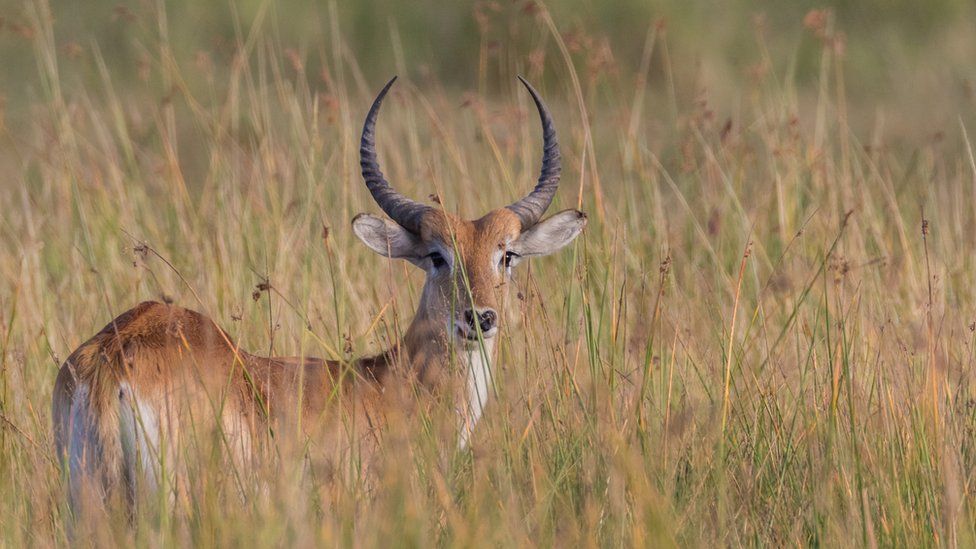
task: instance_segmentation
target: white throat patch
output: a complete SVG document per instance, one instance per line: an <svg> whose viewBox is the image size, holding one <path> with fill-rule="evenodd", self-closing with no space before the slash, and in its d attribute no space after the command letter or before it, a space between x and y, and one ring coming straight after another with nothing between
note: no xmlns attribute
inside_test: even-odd
<svg viewBox="0 0 976 549"><path fill-rule="evenodd" d="M465 351L463 355L466 365L466 389L465 393L466 397L459 411L460 419L460 428L459 445L461 449L466 448L474 429L481 417L484 409L487 404L492 381L491 372L491 363L494 341L484 341L484 348L480 347Z"/></svg>

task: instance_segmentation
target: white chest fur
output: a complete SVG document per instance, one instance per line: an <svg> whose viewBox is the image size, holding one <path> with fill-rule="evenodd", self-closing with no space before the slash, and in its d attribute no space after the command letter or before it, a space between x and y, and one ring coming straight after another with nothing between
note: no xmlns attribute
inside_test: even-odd
<svg viewBox="0 0 976 549"><path fill-rule="evenodd" d="M466 364L466 370L465 397L459 410L461 423L460 428L459 445L462 449L466 447L475 428L482 415L490 394L492 380L491 371L492 343L486 341L484 347L468 351L463 354Z"/></svg>

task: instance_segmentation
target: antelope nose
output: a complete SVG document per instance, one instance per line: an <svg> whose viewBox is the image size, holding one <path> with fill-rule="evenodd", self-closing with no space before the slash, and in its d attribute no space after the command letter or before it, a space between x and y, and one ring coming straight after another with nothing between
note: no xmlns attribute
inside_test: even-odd
<svg viewBox="0 0 976 549"><path fill-rule="evenodd" d="M492 309L486 309L478 313L478 320L480 328L483 333L489 332L496 327L497 319L497 313Z"/></svg>
<svg viewBox="0 0 976 549"><path fill-rule="evenodd" d="M463 318L471 332L475 331L479 327L482 333L487 333L494 329L497 323L497 312L493 309L483 309L476 312L469 309L464 312Z"/></svg>

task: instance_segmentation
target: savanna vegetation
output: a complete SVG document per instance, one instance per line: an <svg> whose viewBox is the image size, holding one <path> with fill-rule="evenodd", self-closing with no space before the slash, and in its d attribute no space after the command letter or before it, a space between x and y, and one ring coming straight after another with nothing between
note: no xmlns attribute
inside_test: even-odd
<svg viewBox="0 0 976 549"><path fill-rule="evenodd" d="M361 183L357 153L362 119L375 93L393 73L401 77L381 115L378 146L386 175L415 200L433 196L448 210L472 218L523 195L537 178L541 141L534 107L514 77L521 73L538 88L554 112L564 160L563 184L551 211L577 206L589 213L589 226L570 250L519 268L499 345L492 399L468 451L444 445L433 429L417 428L384 444L379 483L366 483L353 465L322 477L301 454L270 453L261 467L244 472L199 459L192 465L193 489L128 518L120 511L84 530L83 543L159 545L339 545L968 546L976 544L976 164L972 139L976 129L976 7L965 1L766 2L644 1L310 2L271 0L234 2L6 0L0 11L0 545L61 545L76 535L51 439L50 392L61 361L114 316L145 299L166 300L208 313L250 351L342 359L374 353L394 338L415 307L421 275L404 263L381 259L354 239L348 224L356 212L379 212Z"/></svg>

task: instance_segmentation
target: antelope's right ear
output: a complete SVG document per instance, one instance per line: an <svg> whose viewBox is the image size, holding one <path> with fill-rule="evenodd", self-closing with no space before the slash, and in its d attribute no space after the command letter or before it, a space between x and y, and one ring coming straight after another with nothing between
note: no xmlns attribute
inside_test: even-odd
<svg viewBox="0 0 976 549"><path fill-rule="evenodd" d="M359 214L352 220L353 232L370 249L381 255L392 258L401 258L415 261L420 258L422 250L420 239L415 235L394 222L368 214Z"/></svg>

